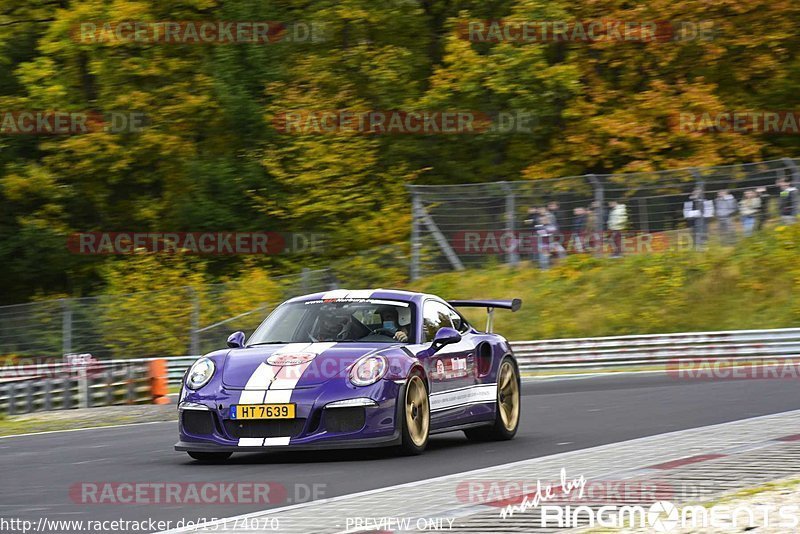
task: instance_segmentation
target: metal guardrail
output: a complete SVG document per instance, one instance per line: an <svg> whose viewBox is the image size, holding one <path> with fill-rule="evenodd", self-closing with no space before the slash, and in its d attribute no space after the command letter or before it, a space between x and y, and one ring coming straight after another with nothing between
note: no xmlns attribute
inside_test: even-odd
<svg viewBox="0 0 800 534"><path fill-rule="evenodd" d="M0 413L11 415L40 411L69 409L85 407L148 403L153 401L149 363L145 362L116 361L102 363L77 372L62 364L57 364L38 366L26 366L16 369L18 376L12 378L6 369L6 377L0 381Z"/></svg>
<svg viewBox="0 0 800 534"><path fill-rule="evenodd" d="M727 331L642 335L530 341L519 341L511 343L520 364L520 369L523 374L570 370L577 372L608 370L626 367L645 368L663 368L667 366L676 366L681 362L721 359L728 361L764 362L785 360L800 355L800 328L784 329Z"/></svg>
<svg viewBox="0 0 800 534"><path fill-rule="evenodd" d="M636 335L587 338L572 338L511 342L522 373L527 374L543 371L577 371L608 370L626 367L655 368L690 360L715 359L750 361L766 361L800 357L800 328ZM178 387L185 371L197 358L192 356L168 358L169 384Z"/></svg>
<svg viewBox="0 0 800 534"><path fill-rule="evenodd" d="M523 376L532 376L562 372L580 373L631 368L646 370L670 368L682 362L712 360L769 363L800 357L800 328L728 331L556 339L511 342ZM44 365L33 369L20 367L16 376L0 373L0 413L25 413L30 411L74 408L79 406L81 387L88 388L87 405L92 406L150 402L152 398L148 375L148 366L152 359L132 359L103 362L100 367L90 368L83 386L80 378L73 377L63 364ZM186 369L196 360L197 356L166 357L169 386L178 388Z"/></svg>

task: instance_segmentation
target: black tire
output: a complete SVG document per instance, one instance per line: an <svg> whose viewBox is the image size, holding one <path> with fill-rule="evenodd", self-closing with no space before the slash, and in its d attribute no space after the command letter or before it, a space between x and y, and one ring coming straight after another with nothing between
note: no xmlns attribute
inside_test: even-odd
<svg viewBox="0 0 800 534"><path fill-rule="evenodd" d="M519 425L521 410L521 387L518 368L515 361L507 356L501 361L498 371L498 393L495 421L489 426L475 428L464 430L466 437L473 441L503 441L513 439L517 432ZM505 381L505 373L510 373L508 380L512 380L501 392L501 380ZM513 405L510 414L508 400L511 396Z"/></svg>
<svg viewBox="0 0 800 534"><path fill-rule="evenodd" d="M225 462L234 453L230 452L204 452L188 451L187 454L193 459L205 464L216 464Z"/></svg>
<svg viewBox="0 0 800 534"><path fill-rule="evenodd" d="M418 455L424 452L429 440L430 422L430 406L428 392L425 382L419 374L412 374L409 378L403 391L403 397L398 401L404 403L400 409L401 423L401 439L400 452L405 455Z"/></svg>

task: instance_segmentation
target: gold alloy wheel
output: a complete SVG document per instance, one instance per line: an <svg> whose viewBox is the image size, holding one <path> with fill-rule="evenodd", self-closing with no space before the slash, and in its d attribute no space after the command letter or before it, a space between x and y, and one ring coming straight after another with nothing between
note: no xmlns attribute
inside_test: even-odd
<svg viewBox="0 0 800 534"><path fill-rule="evenodd" d="M519 387L514 366L510 361L505 361L502 365L499 373L498 388L498 404L503 425L507 431L513 432L517 425L519 417L520 403Z"/></svg>
<svg viewBox="0 0 800 534"><path fill-rule="evenodd" d="M406 389L405 402L406 424L409 436L416 447L421 447L427 439L430 420L429 402L425 386L421 378L415 375L410 378Z"/></svg>

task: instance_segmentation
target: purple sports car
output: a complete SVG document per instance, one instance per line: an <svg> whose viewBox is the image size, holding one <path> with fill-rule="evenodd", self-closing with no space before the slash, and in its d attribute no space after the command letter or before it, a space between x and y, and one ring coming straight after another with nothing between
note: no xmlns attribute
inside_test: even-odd
<svg viewBox="0 0 800 534"><path fill-rule="evenodd" d="M228 337L228 347L199 358L186 373L180 397L180 440L174 448L202 462L222 462L235 452L395 446L408 454L418 454L425 450L430 434L461 430L474 440L509 440L516 434L520 416L520 383L518 367L508 341L490 331L494 308L519 310L521 300L445 301L433 295L395 290L346 290L342 289L292 298L275 309L246 342L242 331ZM474 329L455 308L471 306L488 308L487 333Z"/></svg>

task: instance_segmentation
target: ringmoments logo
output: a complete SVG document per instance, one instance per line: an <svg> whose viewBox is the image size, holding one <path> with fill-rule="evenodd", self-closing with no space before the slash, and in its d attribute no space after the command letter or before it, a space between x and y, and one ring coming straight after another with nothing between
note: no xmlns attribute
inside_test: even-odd
<svg viewBox="0 0 800 534"><path fill-rule="evenodd" d="M543 528L552 528L597 527L618 529L629 528L645 528L654 532L663 533L687 529L710 528L722 530L750 530L757 527L776 527L784 530L795 529L800 523L797 505L776 506L768 504L730 506L732 505L715 505L708 507L694 505L679 507L669 501L658 501L650 505L613 505L596 507L546 504L542 505L539 526Z"/></svg>

